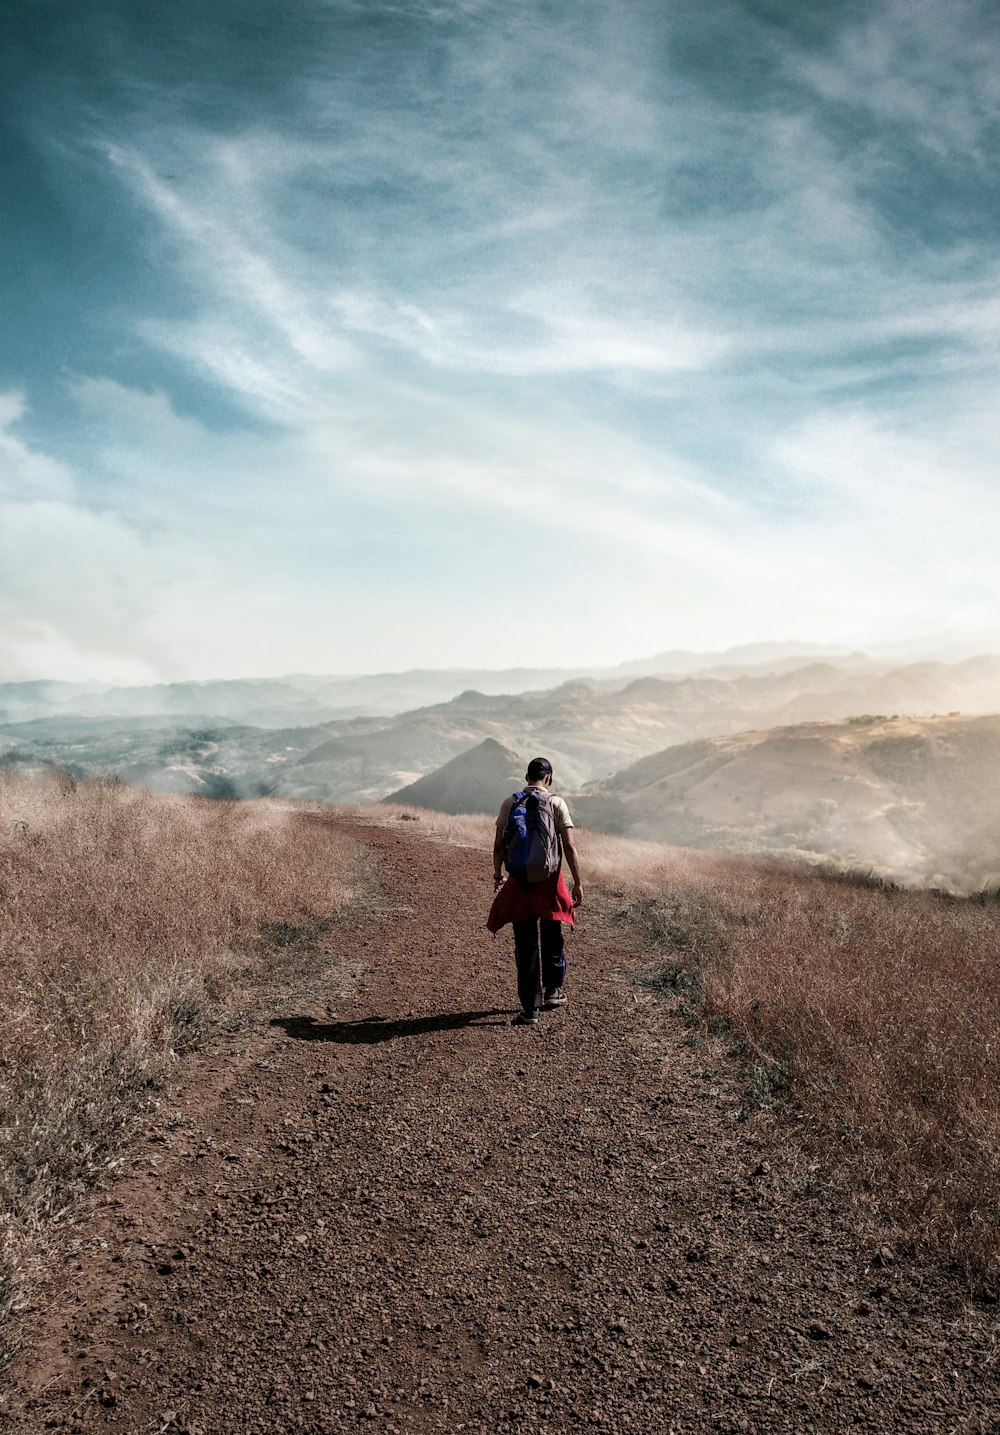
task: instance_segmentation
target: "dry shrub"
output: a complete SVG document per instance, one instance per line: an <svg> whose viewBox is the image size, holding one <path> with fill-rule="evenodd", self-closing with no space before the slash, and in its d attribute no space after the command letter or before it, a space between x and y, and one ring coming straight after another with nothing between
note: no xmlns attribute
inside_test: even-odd
<svg viewBox="0 0 1000 1435"><path fill-rule="evenodd" d="M4 1039L0 1047L0 1318L13 1305L17 1271L43 1231L65 1213L85 1181L114 1162L120 1136L149 1098L176 1049L195 1040L205 1010L221 997L233 975L264 954L266 929L297 930L342 908L351 897L352 845L326 827L304 823L288 804L218 802L153 794L112 783L41 782L0 777L0 982L5 996Z"/></svg>
<svg viewBox="0 0 1000 1435"><path fill-rule="evenodd" d="M586 867L628 903L622 912L642 921L661 949L669 950L697 987L702 1016L720 1018L749 1058L748 1076L758 1101L774 1102L788 1089L810 1112L833 1160L849 1161L862 1200L875 1217L909 1245L943 1253L978 1273L996 1272L1000 1243L1000 907L995 900L961 900L823 872L629 843L623 839L592 838L586 843Z"/></svg>

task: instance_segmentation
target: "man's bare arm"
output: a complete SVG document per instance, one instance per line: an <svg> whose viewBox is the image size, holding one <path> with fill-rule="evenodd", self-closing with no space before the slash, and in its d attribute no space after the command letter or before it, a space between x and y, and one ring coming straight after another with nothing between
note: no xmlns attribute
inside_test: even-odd
<svg viewBox="0 0 1000 1435"><path fill-rule="evenodd" d="M499 839L495 842L493 852L494 880L498 882L502 879L503 874L502 871L504 854L502 845Z"/></svg>
<svg viewBox="0 0 1000 1435"><path fill-rule="evenodd" d="M575 907L581 905L583 901L583 886L579 871L578 856L571 828L566 828L563 833L561 838L565 856L573 878L573 898Z"/></svg>
<svg viewBox="0 0 1000 1435"><path fill-rule="evenodd" d="M503 862L504 858L503 837L503 824L498 820L496 830L493 852L494 880L495 884L503 881Z"/></svg>

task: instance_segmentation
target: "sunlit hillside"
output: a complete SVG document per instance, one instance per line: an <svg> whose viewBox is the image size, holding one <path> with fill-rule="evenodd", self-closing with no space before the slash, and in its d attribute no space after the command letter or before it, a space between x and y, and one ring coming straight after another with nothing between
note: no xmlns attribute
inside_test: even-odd
<svg viewBox="0 0 1000 1435"><path fill-rule="evenodd" d="M996 1277L1000 1268L1000 1056L995 1035L1000 1026L1000 903L886 889L873 882L707 853L672 851L596 836L589 866L617 903L618 920L631 925L644 942L651 986L705 1033L718 1032L720 1048L740 1055L752 1100L766 1106L796 1100L816 1135L816 1155L851 1178L858 1203L909 1245L937 1249Z"/></svg>
<svg viewBox="0 0 1000 1435"><path fill-rule="evenodd" d="M679 745L645 759L592 786L576 801L581 817L606 830L659 840L742 851L772 851L830 858L844 865L873 867L898 879L975 889L1000 881L1000 717L955 718L859 718L837 723L805 724Z"/></svg>

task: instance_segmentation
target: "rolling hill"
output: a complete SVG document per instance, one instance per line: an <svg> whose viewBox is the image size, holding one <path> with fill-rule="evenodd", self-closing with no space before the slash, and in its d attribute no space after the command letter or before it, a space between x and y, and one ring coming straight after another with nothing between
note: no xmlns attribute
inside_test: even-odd
<svg viewBox="0 0 1000 1435"><path fill-rule="evenodd" d="M743 851L772 851L873 868L903 880L974 889L1000 882L1000 717L870 718L798 725L688 742L647 757L587 789L573 800L580 821L609 831L670 842Z"/></svg>
<svg viewBox="0 0 1000 1435"><path fill-rule="evenodd" d="M501 694L467 690L447 700L391 716L371 714L330 721L258 725L214 712L180 716L84 717L72 714L0 725L0 765L26 770L56 764L79 775L116 774L135 784L215 795L252 796L268 793L333 802L377 801L410 785L487 740L527 756L543 754L552 759L560 789L578 790L677 744L867 714L905 714L916 717L952 712L974 714L1000 710L1000 657L979 657L956 665L924 663L886 670L859 659L739 672L736 676L636 677L626 682L600 683L579 679L542 691Z"/></svg>
<svg viewBox="0 0 1000 1435"><path fill-rule="evenodd" d="M489 812L498 807L503 797L523 786L526 760L493 739L488 737L476 747L461 754L430 774L392 794L386 801L415 805L450 814Z"/></svg>
<svg viewBox="0 0 1000 1435"><path fill-rule="evenodd" d="M292 795L356 801L381 798L420 778L488 737L522 754L544 753L552 760L560 787L579 788L649 754L678 743L817 719L840 719L860 714L907 713L920 716L957 710L972 714L1000 709L1000 658L986 657L956 665L924 664L863 674L827 663L813 663L791 671L745 673L735 677L640 677L611 689L577 679L546 692L498 695L467 691L449 701L384 720L364 719L327 725L328 737L298 757L282 776L282 791Z"/></svg>
<svg viewBox="0 0 1000 1435"><path fill-rule="evenodd" d="M679 675L719 667L730 677L768 665L775 671L818 661L816 645L788 642L756 644L717 652L670 651L610 667L474 669L416 669L395 673L344 675L295 674L278 677L191 681L127 686L47 680L0 682L0 724L73 716L88 718L171 718L223 719L261 727L282 727L362 716L389 716L447 701L470 689L489 694L546 690L583 677L609 686L621 686L639 674ZM872 662L862 654L836 652L825 654L826 660L851 668Z"/></svg>

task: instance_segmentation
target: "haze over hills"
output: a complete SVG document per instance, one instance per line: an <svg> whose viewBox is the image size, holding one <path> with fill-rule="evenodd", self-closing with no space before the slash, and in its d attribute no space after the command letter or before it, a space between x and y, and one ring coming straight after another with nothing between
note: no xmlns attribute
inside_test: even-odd
<svg viewBox="0 0 1000 1435"><path fill-rule="evenodd" d="M1000 882L1000 715L980 717L874 718L797 725L685 743L646 758L589 787L575 799L581 820L611 831L675 843L743 851L776 851L828 857L840 863L873 867L902 879L973 889Z"/></svg>
<svg viewBox="0 0 1000 1435"><path fill-rule="evenodd" d="M748 645L719 652L671 651L610 667L412 670L399 673L339 676L298 674L271 678L212 680L125 686L55 681L0 682L0 724L63 716L226 718L251 725L280 727L359 716L387 716L448 701L468 689L492 695L547 690L578 678L622 685L636 676L656 674L677 676L714 668L731 677L767 665L775 672L822 658L847 665L872 661L846 650L818 650L815 644L773 642Z"/></svg>
<svg viewBox="0 0 1000 1435"><path fill-rule="evenodd" d="M989 658L958 665L924 665L891 673L877 672L863 679L827 664L813 664L789 673L745 675L731 680L695 677L682 679L640 678L612 691L579 680L542 694L492 696L469 691L450 701L374 725L363 720L331 725L329 738L298 759L284 780L295 783L298 795L323 796L350 781L352 797L386 796L489 736L519 753L545 753L554 762L560 783L573 789L673 743L810 719L840 718L861 713L908 712L921 715L944 711L984 712L1000 707L1000 659ZM398 781L377 789L398 773Z"/></svg>
<svg viewBox="0 0 1000 1435"><path fill-rule="evenodd" d="M264 792L336 802L378 800L414 782L488 738L518 753L549 755L561 786L577 789L677 743L803 722L872 714L980 713L1000 709L1000 658L984 657L953 665L924 663L889 670L850 655L841 662L808 662L782 671L752 669L734 676L641 677L610 683L578 679L551 689L508 695L466 691L449 700L398 714L262 727L227 716L97 718L68 715L0 726L0 765L25 769L58 763L77 773L118 773L130 781L161 788L219 795L257 795Z"/></svg>
<svg viewBox="0 0 1000 1435"><path fill-rule="evenodd" d="M130 784L160 791L186 792L213 797L250 797L268 795L278 790L273 773L327 735L322 728L264 729L241 725L217 718L206 718L198 725L158 717L122 718L54 718L0 727L0 770L29 773L55 769L80 777L114 776Z"/></svg>
<svg viewBox="0 0 1000 1435"><path fill-rule="evenodd" d="M351 677L331 677L304 675L263 679L238 679L109 687L52 682L0 683L0 721L19 722L55 717L166 717L225 718L267 728L361 716L389 716L425 705L446 701L471 686L490 693L549 688L579 674L574 670L524 669L495 672L484 670L424 671Z"/></svg>
<svg viewBox="0 0 1000 1435"><path fill-rule="evenodd" d="M870 868L899 880L973 891L1000 883L1000 715L980 717L868 718L784 727L679 744L645 758L569 797L578 822L603 831L674 844L832 861L841 866ZM505 794L521 784L527 759L487 740L389 799L448 813L494 812Z"/></svg>

